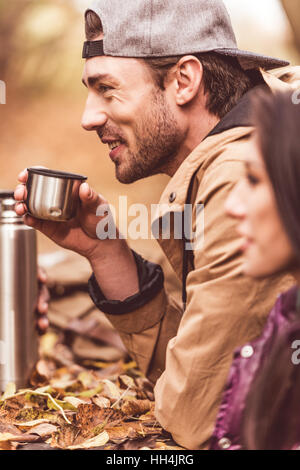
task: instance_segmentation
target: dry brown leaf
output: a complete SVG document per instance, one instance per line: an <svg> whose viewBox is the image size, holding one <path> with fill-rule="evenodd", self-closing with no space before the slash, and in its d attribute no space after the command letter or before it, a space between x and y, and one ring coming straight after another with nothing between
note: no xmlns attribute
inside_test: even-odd
<svg viewBox="0 0 300 470"><path fill-rule="evenodd" d="M91 403L91 400L87 398L81 398L70 396L66 396L65 398L64 396L64 401L71 404L72 405L76 408L81 404L87 404Z"/></svg>
<svg viewBox="0 0 300 470"><path fill-rule="evenodd" d="M37 362L37 363L34 370L31 375L30 380L30 384L35 387L36 387L47 384L51 378L52 378L55 373L56 369L57 369L54 361L42 359Z"/></svg>
<svg viewBox="0 0 300 470"><path fill-rule="evenodd" d="M92 402L98 406L98 407L103 408L109 408L111 404L109 399L101 396L96 396L92 398Z"/></svg>
<svg viewBox="0 0 300 470"><path fill-rule="evenodd" d="M107 379L105 379L103 380L104 386L104 392L107 397L113 399L118 400L121 396L122 392L114 383Z"/></svg>
<svg viewBox="0 0 300 470"><path fill-rule="evenodd" d="M71 374L66 374L64 375L58 379L51 379L50 383L53 388L60 389L66 389L72 386L77 383L77 380L73 378Z"/></svg>
<svg viewBox="0 0 300 470"><path fill-rule="evenodd" d="M137 388L135 384L134 379L130 377L127 375L120 375L118 378L121 387L123 384L123 388L131 388L129 389L134 390Z"/></svg>
<svg viewBox="0 0 300 470"><path fill-rule="evenodd" d="M80 449L89 449L95 447L101 447L105 445L109 440L109 436L107 432L103 431L102 433L81 443L82 444L72 445L67 448L71 450Z"/></svg>
<svg viewBox="0 0 300 470"><path fill-rule="evenodd" d="M49 357L54 349L56 344L57 344L59 338L57 334L53 332L48 332L41 336L40 341L40 355L43 356Z"/></svg>
<svg viewBox="0 0 300 470"><path fill-rule="evenodd" d="M53 433L57 431L58 427L52 424L48 423L43 423L35 426L30 429L30 433L32 434L36 434L42 438L50 436Z"/></svg>
<svg viewBox="0 0 300 470"><path fill-rule="evenodd" d="M121 409L124 414L128 416L137 416L143 414L144 414L151 409L151 402L148 400L128 400L130 401L125 401L122 406Z"/></svg>
<svg viewBox="0 0 300 470"><path fill-rule="evenodd" d="M100 408L94 404L84 404L79 405L76 417L76 425L84 431L88 431L104 423L105 425L114 423L116 424L122 421L124 418L123 414L120 411L109 408Z"/></svg>
<svg viewBox="0 0 300 470"><path fill-rule="evenodd" d="M166 443L158 441L156 441L156 445L155 449L160 450L187 450L183 448L178 446L173 445L169 445Z"/></svg>
<svg viewBox="0 0 300 470"><path fill-rule="evenodd" d="M1 400L5 400L12 396L16 393L16 387L15 383L11 382L8 382L6 386L3 394L0 398Z"/></svg>
<svg viewBox="0 0 300 470"><path fill-rule="evenodd" d="M33 427L42 424L49 423L49 420L47 419L37 419L37 420L22 422L20 422L16 421L15 424L20 427Z"/></svg>
<svg viewBox="0 0 300 470"><path fill-rule="evenodd" d="M0 442L11 440L15 437L16 437L16 435L6 432L4 433L0 433Z"/></svg>
<svg viewBox="0 0 300 470"><path fill-rule="evenodd" d="M21 432L15 425L2 422L0 422L0 433L9 433L15 435L20 435L21 433Z"/></svg>
<svg viewBox="0 0 300 470"><path fill-rule="evenodd" d="M85 440L84 436L81 435L81 430L77 426L65 424L60 428L60 431L52 436L50 443L52 447L65 449L72 445L75 445Z"/></svg>
<svg viewBox="0 0 300 470"><path fill-rule="evenodd" d="M18 448L18 443L15 443L11 441L3 441L5 442L0 442L0 450L16 450L17 446Z"/></svg>
<svg viewBox="0 0 300 470"><path fill-rule="evenodd" d="M132 439L135 438L139 437L139 435L135 429L131 426L129 425L132 423L123 423L123 425L121 426L116 426L107 428L106 430L109 435L111 441L116 443L120 443L130 438Z"/></svg>
<svg viewBox="0 0 300 470"><path fill-rule="evenodd" d="M142 448L147 447L151 449L155 448L156 441L154 437L151 436L147 436L149 437L130 440L130 439L118 446L118 450L141 450Z"/></svg>

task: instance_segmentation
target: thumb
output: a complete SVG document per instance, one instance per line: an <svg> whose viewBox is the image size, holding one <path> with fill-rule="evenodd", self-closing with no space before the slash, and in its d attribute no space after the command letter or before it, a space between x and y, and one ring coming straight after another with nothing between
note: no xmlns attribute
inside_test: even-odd
<svg viewBox="0 0 300 470"><path fill-rule="evenodd" d="M104 198L94 191L89 185L89 184L85 182L85 183L81 184L79 191L79 196L82 203L82 206L88 208L92 208L96 207L104 202L107 202Z"/></svg>

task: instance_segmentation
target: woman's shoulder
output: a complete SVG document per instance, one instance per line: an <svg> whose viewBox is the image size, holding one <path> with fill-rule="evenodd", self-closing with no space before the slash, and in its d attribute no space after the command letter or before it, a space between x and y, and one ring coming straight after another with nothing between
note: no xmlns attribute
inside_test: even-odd
<svg viewBox="0 0 300 470"><path fill-rule="evenodd" d="M275 310L279 310L279 312L285 316L296 312L298 299L299 287L296 285L294 286L288 290L280 294L277 299L275 306L274 305Z"/></svg>

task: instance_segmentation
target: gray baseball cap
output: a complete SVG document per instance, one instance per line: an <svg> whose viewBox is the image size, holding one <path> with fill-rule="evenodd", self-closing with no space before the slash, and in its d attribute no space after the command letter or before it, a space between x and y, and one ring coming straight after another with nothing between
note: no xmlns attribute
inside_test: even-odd
<svg viewBox="0 0 300 470"><path fill-rule="evenodd" d="M83 58L106 55L121 57L144 58L162 57L182 55L213 51L223 55L237 58L243 69L263 68L267 70L288 65L290 62L238 49L236 39L228 12L222 0L94 0L88 10L94 11L99 17L102 23L104 39L100 41L85 41L83 51Z"/></svg>

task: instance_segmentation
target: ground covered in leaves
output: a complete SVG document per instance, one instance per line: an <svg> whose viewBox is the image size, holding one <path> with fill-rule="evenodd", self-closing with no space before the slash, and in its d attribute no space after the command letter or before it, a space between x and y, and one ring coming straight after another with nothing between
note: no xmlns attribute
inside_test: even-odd
<svg viewBox="0 0 300 470"><path fill-rule="evenodd" d="M41 345L42 355L32 374L29 388L17 390L14 384L9 384L0 398L0 450L37 449L91 449L114 450L151 449L163 450L170 449L180 449L172 440L170 435L164 431L156 420L154 414L154 398L152 386L136 367L134 362L119 361L115 363L104 363L86 360L82 365L74 363L67 347L59 343L57 335L48 332L43 338Z"/></svg>

